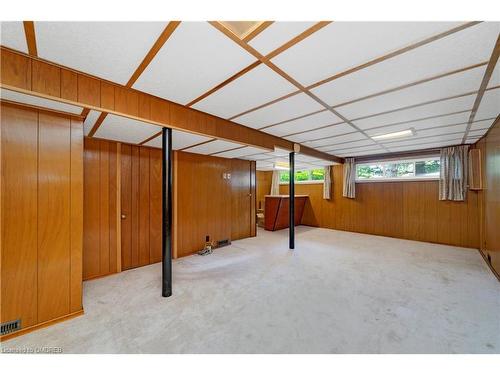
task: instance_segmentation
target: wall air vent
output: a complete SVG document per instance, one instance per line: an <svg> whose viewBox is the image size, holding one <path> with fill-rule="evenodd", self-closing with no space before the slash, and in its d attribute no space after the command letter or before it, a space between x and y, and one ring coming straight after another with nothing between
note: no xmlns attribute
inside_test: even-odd
<svg viewBox="0 0 500 375"><path fill-rule="evenodd" d="M221 240L217 241L217 248L227 246L231 244L229 243L231 243L229 239L223 239L225 240Z"/></svg>
<svg viewBox="0 0 500 375"><path fill-rule="evenodd" d="M2 336L19 330L21 329L21 319L17 319L17 320L6 322L1 324L1 334Z"/></svg>

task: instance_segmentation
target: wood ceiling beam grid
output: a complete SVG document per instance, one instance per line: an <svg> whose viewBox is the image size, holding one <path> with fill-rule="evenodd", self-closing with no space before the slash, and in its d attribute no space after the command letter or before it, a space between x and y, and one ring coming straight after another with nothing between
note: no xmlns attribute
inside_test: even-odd
<svg viewBox="0 0 500 375"><path fill-rule="evenodd" d="M222 118L199 111L140 91L63 65L2 46L0 46L2 57L2 73L0 77L0 87L8 90L82 107L104 113L108 113L160 126L210 137L267 149L272 149L277 147L289 150L293 149L294 143L283 138L259 131ZM77 95L69 97L62 95L49 94L35 89L30 84L33 74L29 68L33 61L39 61L61 69L61 76L76 76L77 80L70 82L70 89ZM103 101L101 89L103 85L110 85L120 89L126 93L146 102L155 103L157 117L153 118L149 115L137 113L137 107L132 103L117 110L109 100ZM303 146L303 153L310 153L316 158L343 164L343 159ZM41 79L49 81L59 78L37 71L34 79ZM172 115L169 120L164 117L165 110ZM113 104L116 89L111 91ZM86 83L83 85L77 84L81 81Z"/></svg>
<svg viewBox="0 0 500 375"><path fill-rule="evenodd" d="M37 47L35 30L33 21L23 21L24 30L29 54L36 57L38 56L37 51Z"/></svg>
<svg viewBox="0 0 500 375"><path fill-rule="evenodd" d="M442 33L432 36L417 43L412 44L388 54L379 57L360 65L324 79L306 87L307 90L311 90L321 85L355 72L405 53L412 50L443 38L450 35L481 23L480 21L473 21L451 29ZM248 113L286 99L286 97L281 97L271 102L263 104L259 106L246 111L229 118L231 120Z"/></svg>
<svg viewBox="0 0 500 375"><path fill-rule="evenodd" d="M142 61L136 69L128 81L125 86L131 88L150 63L170 37L179 25L181 21L170 21L155 42ZM99 118L94 125L91 131L87 136L92 137L100 127L107 115L107 113L102 113Z"/></svg>
<svg viewBox="0 0 500 375"><path fill-rule="evenodd" d="M489 82L493 73L499 57L500 53L500 33L493 50L487 67L480 86L469 118L469 122L463 136L462 143L465 143L466 139L467 138L473 121L481 103L484 93L486 90Z"/></svg>
<svg viewBox="0 0 500 375"><path fill-rule="evenodd" d="M247 147L249 146L244 145L242 146L240 146L232 148L225 150L220 151L208 154L210 156L217 156L215 155L219 154L223 153L240 149Z"/></svg>
<svg viewBox="0 0 500 375"><path fill-rule="evenodd" d="M214 138L212 139L198 143L193 145L187 146L183 148L179 149L179 151L185 151L191 148L192 148L209 143L216 141L217 139Z"/></svg>
<svg viewBox="0 0 500 375"><path fill-rule="evenodd" d="M269 53L265 57L269 60L293 46L327 25L332 21L320 21L284 44ZM190 107L200 101L219 90L228 84L262 64L262 62L259 58L258 60L211 89L189 102L186 106ZM288 98L301 92L298 90L270 102L264 104L263 106L266 106L278 101ZM246 43L255 37L255 35L249 40L248 36L242 39ZM254 111L260 107L256 107L248 111ZM232 119L236 116L233 116L228 119ZM232 34L237 38L237 35ZM254 32L258 29L257 27ZM222 24L221 26L225 28Z"/></svg>
<svg viewBox="0 0 500 375"><path fill-rule="evenodd" d="M385 149L385 147L381 144L367 135L363 130L359 128L338 112L331 107L318 97L309 91L301 84L293 78L248 44L233 34L233 33L218 22L212 21L209 23L220 31L255 57L285 79L287 80L305 94L307 95L325 108L365 136L367 139L371 139Z"/></svg>
<svg viewBox="0 0 500 375"><path fill-rule="evenodd" d="M424 83L441 78L466 71L472 69L488 64L487 60L486 62L479 63L437 75L396 87L352 100L331 106L331 108L337 109L338 108L346 105L355 103L364 100L401 90ZM268 125L257 130L261 130L268 128L297 119L296 117L295 119L283 121L279 123ZM303 118L327 110L326 109L314 112L298 117L299 118ZM304 132L316 130L315 129L304 131ZM339 123L331 124L332 125L336 125Z"/></svg>
<svg viewBox="0 0 500 375"><path fill-rule="evenodd" d="M162 135L162 131L160 131L151 136L139 143L137 144L139 145L143 145L156 138Z"/></svg>

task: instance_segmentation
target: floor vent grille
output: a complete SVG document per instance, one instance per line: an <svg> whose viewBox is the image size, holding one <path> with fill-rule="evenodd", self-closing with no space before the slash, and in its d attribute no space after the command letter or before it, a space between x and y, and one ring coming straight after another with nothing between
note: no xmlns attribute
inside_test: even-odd
<svg viewBox="0 0 500 375"><path fill-rule="evenodd" d="M16 331L21 329L21 320L19 319L16 320L7 322L1 324L1 335L5 335Z"/></svg>
<svg viewBox="0 0 500 375"><path fill-rule="evenodd" d="M222 247L230 245L230 240L228 239L223 239L225 240L221 240L217 241L217 247Z"/></svg>

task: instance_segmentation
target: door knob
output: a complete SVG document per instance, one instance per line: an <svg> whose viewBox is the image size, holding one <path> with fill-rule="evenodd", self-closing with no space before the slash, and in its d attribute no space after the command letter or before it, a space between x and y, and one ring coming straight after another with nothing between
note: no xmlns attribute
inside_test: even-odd
<svg viewBox="0 0 500 375"><path fill-rule="evenodd" d="M126 219L126 215L125 214L121 214L121 218L122 220Z"/></svg>

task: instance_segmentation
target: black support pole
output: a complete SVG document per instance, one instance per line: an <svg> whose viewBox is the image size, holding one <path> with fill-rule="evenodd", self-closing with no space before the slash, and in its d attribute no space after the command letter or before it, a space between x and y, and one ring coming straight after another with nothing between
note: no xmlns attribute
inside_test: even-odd
<svg viewBox="0 0 500 375"><path fill-rule="evenodd" d="M290 152L289 157L289 169L290 167L289 176L289 249L294 249L295 241L295 224L294 220L295 204L294 195L295 197L294 175L295 177L294 152Z"/></svg>
<svg viewBox="0 0 500 375"><path fill-rule="evenodd" d="M168 297L172 295L172 206L172 183L173 179L172 166L172 129L163 127L162 132L162 217L162 297Z"/></svg>

